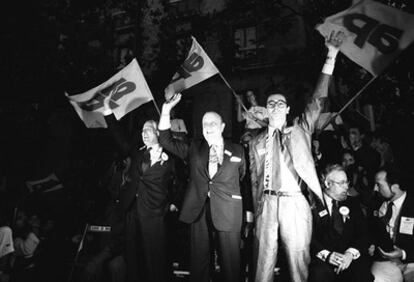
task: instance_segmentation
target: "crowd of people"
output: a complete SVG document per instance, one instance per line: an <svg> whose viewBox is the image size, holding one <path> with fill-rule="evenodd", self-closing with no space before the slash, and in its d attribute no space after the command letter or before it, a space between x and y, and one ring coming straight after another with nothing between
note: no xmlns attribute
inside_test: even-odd
<svg viewBox="0 0 414 282"><path fill-rule="evenodd" d="M321 113L328 96L328 88L341 40L341 32L327 38L328 53L315 89L303 113L292 120L288 119L292 105L287 96L276 89L269 89L265 107L259 105L253 91L245 92L250 108L245 108L242 97L237 97L237 120L245 125L239 143L223 139L225 124L218 113L211 111L204 113L202 120L203 139L197 141L189 137L184 121L176 118L173 111L182 98L181 93L166 93L159 120L146 120L141 130L142 147L138 148L128 138L114 117L109 104L110 95L105 101L105 120L119 152L100 181L106 196L94 218L95 227L78 225L74 230L62 226L74 219L60 217L67 204L50 195L49 203L55 201L63 204L56 210L39 208L37 202L28 208L21 204L9 212L2 208L0 226L0 281L50 281L67 279L71 281L174 281L179 279L176 269L186 270L190 281L268 281L275 280L320 282L325 281L414 281L414 198L410 195L409 186L385 136L370 133L358 124L350 124L334 115L321 120ZM7 183L1 182L2 204L7 201ZM56 258L60 258L67 253L66 268L58 267ZM64 277L45 274L62 269Z"/></svg>

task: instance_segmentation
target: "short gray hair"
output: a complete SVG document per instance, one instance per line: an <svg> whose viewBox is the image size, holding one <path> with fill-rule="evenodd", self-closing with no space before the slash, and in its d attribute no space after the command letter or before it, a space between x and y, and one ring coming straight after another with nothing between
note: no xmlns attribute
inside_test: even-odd
<svg viewBox="0 0 414 282"><path fill-rule="evenodd" d="M342 165L338 164L328 164L323 171L321 177L322 182L324 182L331 173L335 171L342 171L346 173L346 171L344 167Z"/></svg>

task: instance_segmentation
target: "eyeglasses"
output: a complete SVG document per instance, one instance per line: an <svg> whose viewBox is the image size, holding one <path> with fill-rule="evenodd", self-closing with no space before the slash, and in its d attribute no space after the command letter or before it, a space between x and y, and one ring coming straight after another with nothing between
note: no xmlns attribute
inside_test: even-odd
<svg viewBox="0 0 414 282"><path fill-rule="evenodd" d="M338 185L342 187L347 186L349 186L350 182L351 181L339 181L329 180L329 181Z"/></svg>
<svg viewBox="0 0 414 282"><path fill-rule="evenodd" d="M267 107L270 108L274 108L276 107L282 109L280 108L284 108L288 106L287 105L286 101L282 100L276 100L278 101L270 100L267 103Z"/></svg>

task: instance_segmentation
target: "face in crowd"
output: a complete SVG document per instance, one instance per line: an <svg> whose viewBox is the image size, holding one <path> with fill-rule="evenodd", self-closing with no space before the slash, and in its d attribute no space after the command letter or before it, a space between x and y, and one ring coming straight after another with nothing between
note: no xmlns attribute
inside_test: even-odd
<svg viewBox="0 0 414 282"><path fill-rule="evenodd" d="M250 90L246 92L246 96L247 100L250 104L252 106L257 106L257 103L256 98L253 92L254 91L250 91Z"/></svg>
<svg viewBox="0 0 414 282"><path fill-rule="evenodd" d="M362 141L362 135L359 129L357 128L350 128L349 131L348 135L349 141L351 145L351 146L355 147L360 145Z"/></svg>
<svg viewBox="0 0 414 282"><path fill-rule="evenodd" d="M277 125L283 125L286 121L286 117L290 110L290 108L287 104L287 102L285 96L281 94L273 94L268 97L266 107L268 113L269 119L269 124L274 126Z"/></svg>
<svg viewBox="0 0 414 282"><path fill-rule="evenodd" d="M225 125L220 117L221 116L214 112L208 112L206 113L205 113L202 119L202 123L203 135L206 140L209 144L211 144L215 143L222 138L222 133L224 129Z"/></svg>
<svg viewBox="0 0 414 282"><path fill-rule="evenodd" d="M349 184L347 176L345 172L341 169L336 169L332 171L326 176L325 183L325 193L333 199L338 201L342 201L346 200L349 187Z"/></svg>
<svg viewBox="0 0 414 282"><path fill-rule="evenodd" d="M374 191L375 191L379 192L381 196L387 200L391 200L395 195L396 194L393 190L395 189L395 185L397 185L398 184L393 184L391 185L387 180L387 173L384 171L380 171L376 174L375 179L375 184Z"/></svg>
<svg viewBox="0 0 414 282"><path fill-rule="evenodd" d="M144 123L142 130L142 136L143 142L147 147L152 146L156 144L158 144L158 136L157 123L154 121L153 120L149 120Z"/></svg>
<svg viewBox="0 0 414 282"><path fill-rule="evenodd" d="M355 164L355 159L353 155L351 153L347 152L343 154L342 159L342 166L345 168L349 168L347 167L351 166Z"/></svg>

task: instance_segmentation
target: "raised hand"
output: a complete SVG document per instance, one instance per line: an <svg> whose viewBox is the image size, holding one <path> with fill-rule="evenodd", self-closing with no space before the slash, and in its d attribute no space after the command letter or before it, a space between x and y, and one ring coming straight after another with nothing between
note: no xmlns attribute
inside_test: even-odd
<svg viewBox="0 0 414 282"><path fill-rule="evenodd" d="M338 49L345 39L345 33L342 31L332 31L329 36L325 38L325 44L329 49L333 48Z"/></svg>
<svg viewBox="0 0 414 282"><path fill-rule="evenodd" d="M180 102L182 95L181 93L177 93L168 100L164 102L163 106L162 111L165 115L167 113L169 114L172 108Z"/></svg>

